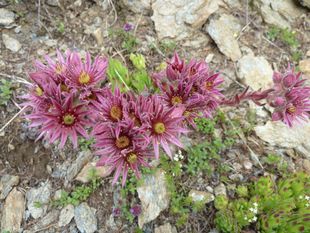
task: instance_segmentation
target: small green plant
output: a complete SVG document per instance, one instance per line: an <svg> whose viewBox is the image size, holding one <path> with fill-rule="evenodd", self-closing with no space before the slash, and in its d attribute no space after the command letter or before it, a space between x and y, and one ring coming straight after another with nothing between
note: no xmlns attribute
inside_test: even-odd
<svg viewBox="0 0 310 233"><path fill-rule="evenodd" d="M116 86L120 87L121 91L124 92L129 90L133 90L139 93L147 88L151 89L152 85L152 82L145 68L146 68L145 63L145 59L143 55L139 54L130 54L130 58L135 68L134 72L130 72L119 60L111 58L109 62L109 65L107 74L109 79L112 84L113 90Z"/></svg>
<svg viewBox="0 0 310 233"><path fill-rule="evenodd" d="M268 39L272 41L280 41L286 45L290 47L290 51L292 60L297 63L302 57L302 53L298 49L299 46L300 48L300 44L296 36L296 32L294 31L289 30L288 28L284 29L277 27L274 26L273 28L272 26L266 34Z"/></svg>
<svg viewBox="0 0 310 233"><path fill-rule="evenodd" d="M62 191L59 199L55 200L52 201L52 206L61 207L63 207L69 204L76 206L80 204L80 202L87 200L91 194L97 190L101 184L100 180L101 180L97 173L95 169L91 169L89 173L89 175L90 183L86 185L80 185L74 188L74 189L71 193L65 192L67 191Z"/></svg>
<svg viewBox="0 0 310 233"><path fill-rule="evenodd" d="M303 173L297 173L281 179L276 182L270 176L262 177L256 182L250 185L250 191L248 195L244 185L237 188L239 199L229 201L228 205L220 205L218 199L216 206L219 210L216 214L215 223L218 229L222 232L227 233L234 232L238 233L251 224L256 224L257 229L264 233L288 233L307 232L310 227L309 214L310 216L310 176Z"/></svg>
<svg viewBox="0 0 310 233"><path fill-rule="evenodd" d="M37 208L41 208L43 205L41 202L37 201L34 202L34 207Z"/></svg>
<svg viewBox="0 0 310 233"><path fill-rule="evenodd" d="M265 160L266 163L270 165L275 165L277 164L282 160L280 156L273 154L268 154Z"/></svg>
<svg viewBox="0 0 310 233"><path fill-rule="evenodd" d="M8 102L11 98L13 92L12 88L12 84L11 82L4 79L1 79L0 86L0 105L7 105Z"/></svg>
<svg viewBox="0 0 310 233"><path fill-rule="evenodd" d="M214 169L210 166L211 161L220 161L220 152L231 146L235 142L236 132L230 128L228 122L222 112L218 112L214 119L198 118L194 120L197 126L197 130L202 133L206 136L206 140L198 144L187 149L188 156L188 160L185 166L187 172L192 175L195 175L199 172L210 174ZM227 128L224 132L222 136L215 136L215 125L219 124L224 124ZM222 173L226 173L231 169L227 165L218 163L218 170Z"/></svg>
<svg viewBox="0 0 310 233"><path fill-rule="evenodd" d="M62 34L64 34L65 30L65 24L63 22L59 22L57 25L57 31Z"/></svg>
<svg viewBox="0 0 310 233"><path fill-rule="evenodd" d="M176 41L168 40L164 40L160 42L159 45L160 50L164 52L166 54L174 52L177 46L178 45L174 42Z"/></svg>
<svg viewBox="0 0 310 233"><path fill-rule="evenodd" d="M86 151L90 150L92 145L95 143L95 139L93 138L85 139L87 138L79 138L79 144L80 148L84 151Z"/></svg>
<svg viewBox="0 0 310 233"><path fill-rule="evenodd" d="M112 29L110 30L109 31L109 37L112 39L121 39L121 48L126 50L129 54L135 52L136 50L136 48L139 43L137 39L133 33L129 31L128 32L122 29Z"/></svg>

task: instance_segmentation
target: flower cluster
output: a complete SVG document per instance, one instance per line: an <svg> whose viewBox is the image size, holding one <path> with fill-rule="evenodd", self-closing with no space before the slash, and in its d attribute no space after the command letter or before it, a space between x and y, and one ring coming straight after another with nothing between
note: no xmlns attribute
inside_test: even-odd
<svg viewBox="0 0 310 233"><path fill-rule="evenodd" d="M103 99L105 95L105 89L100 88L100 84L106 79L105 75L108 62L106 58L96 57L92 64L91 57L87 52L85 61L82 60L78 53L68 51L64 56L57 50L57 61L52 60L50 57L46 56L46 65L37 60L35 63L35 70L29 74L30 78L33 82L29 89L29 93L23 96L26 100L24 104L32 108L32 112L26 117L32 121L31 127L40 126L40 134L38 139L44 136L45 139L52 143L59 139L60 141L60 148L64 146L69 136L75 148L78 142L78 136L89 137L86 130L90 125L88 112L92 109L93 104L98 100Z"/></svg>
<svg viewBox="0 0 310 233"><path fill-rule="evenodd" d="M56 62L46 55L46 64L36 61L35 66L35 71L29 74L33 83L29 88L29 92L25 97L25 105L31 107L31 113L26 116L32 121L31 126L39 126L40 133L39 138L43 137L50 142L60 141L60 147L64 146L69 136L75 147L77 148L78 136L86 137L91 136L96 140L94 148L99 156L98 166L107 165L114 174L113 184L122 176L122 184L125 184L129 170L133 171L136 176L140 178L140 167L149 167L149 160L153 158L159 159L160 147L172 159L171 143L181 148L180 135L188 132L190 127L195 127L194 119L201 116L211 118L214 111L221 105L235 105L244 100L251 100L258 104L264 99L274 108L273 120L282 120L291 127L293 120L308 119L310 88L304 86L304 80L300 80L300 74L296 74L291 70L282 75L278 73L274 74L274 88L263 91L248 92L248 88L242 93L231 99L225 98L219 86L223 81L219 73L212 72L206 62L193 60L187 63L176 54L167 63L166 69L152 75L154 86L159 90L155 95L150 91L143 95L129 91L123 94L117 87L113 90L104 85L108 63L106 58L97 57L92 61L89 52L83 60L78 53L68 51L64 55L58 52ZM180 153L174 160L184 159Z"/></svg>
<svg viewBox="0 0 310 233"><path fill-rule="evenodd" d="M189 124L195 127L194 120L198 116L210 117L219 105L223 96L218 86L224 81L220 76L219 73L213 73L206 62L202 61L191 60L187 65L184 60L180 60L179 56L176 53L164 71L154 74L153 77L155 85L159 88L161 92L160 96L165 106L171 107L176 106L184 108L183 118Z"/></svg>
<svg viewBox="0 0 310 233"><path fill-rule="evenodd" d="M272 120L281 120L285 123L291 127L294 121L299 122L297 121L304 120L308 120L309 116L310 108L310 87L305 86L304 84L306 80L301 78L301 73L295 74L293 69L289 67L286 72L282 74L278 72L274 72L273 78L274 86L273 91L268 94L267 100L274 109L272 116Z"/></svg>

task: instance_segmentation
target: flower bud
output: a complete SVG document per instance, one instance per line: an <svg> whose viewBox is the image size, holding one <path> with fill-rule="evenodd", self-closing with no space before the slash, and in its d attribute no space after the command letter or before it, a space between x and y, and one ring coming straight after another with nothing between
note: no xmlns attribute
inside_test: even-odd
<svg viewBox="0 0 310 233"><path fill-rule="evenodd" d="M283 79L283 85L287 88L289 88L293 86L296 82L296 78L294 74L290 74L286 75Z"/></svg>
<svg viewBox="0 0 310 233"><path fill-rule="evenodd" d="M273 82L276 83L280 83L282 81L282 77L281 73L275 72L273 74Z"/></svg>
<svg viewBox="0 0 310 233"><path fill-rule="evenodd" d="M285 102L285 98L281 97L276 97L274 101L273 100L273 105L276 107L280 107L284 105L286 101Z"/></svg>
<svg viewBox="0 0 310 233"><path fill-rule="evenodd" d="M283 118L283 114L280 112L276 112L272 113L272 121L276 121L284 119Z"/></svg>

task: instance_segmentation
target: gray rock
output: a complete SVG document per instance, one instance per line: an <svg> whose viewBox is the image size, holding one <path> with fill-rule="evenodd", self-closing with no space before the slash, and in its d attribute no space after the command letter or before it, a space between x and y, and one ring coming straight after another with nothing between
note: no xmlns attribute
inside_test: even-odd
<svg viewBox="0 0 310 233"><path fill-rule="evenodd" d="M299 17L306 12L303 9L295 4L294 0L256 0L258 1L254 1L254 3L257 8L260 12L265 22L269 24L277 26L283 28L291 28L290 22L291 24L295 19Z"/></svg>
<svg viewBox="0 0 310 233"><path fill-rule="evenodd" d="M86 163L90 161L93 156L91 152L89 151L81 151L78 155L77 159L73 162L69 168L68 168L66 176L66 180L71 181L80 171Z"/></svg>
<svg viewBox="0 0 310 233"><path fill-rule="evenodd" d="M299 68L302 73L303 73L303 77L308 79L309 81L310 77L310 59L307 59L299 61Z"/></svg>
<svg viewBox="0 0 310 233"><path fill-rule="evenodd" d="M74 217L77 227L81 233L92 233L98 230L97 222L97 219L95 214L96 210L92 208L89 207L87 203L83 202L85 203L81 203L79 206L75 207L74 213Z"/></svg>
<svg viewBox="0 0 310 233"><path fill-rule="evenodd" d="M218 10L218 5L221 0L155 0L152 4L153 15L151 17L154 22L156 31L159 39L169 38L179 40L188 39L192 41L199 41L199 45L203 40L207 40L206 36L198 30L206 21L211 14Z"/></svg>
<svg viewBox="0 0 310 233"><path fill-rule="evenodd" d="M244 161L243 165L245 169L250 170L252 169L253 165L250 161Z"/></svg>
<svg viewBox="0 0 310 233"><path fill-rule="evenodd" d="M192 189L189 193L189 197L191 197L194 202L202 202L206 204L211 202L214 201L214 197L215 198L213 194L208 192L193 190Z"/></svg>
<svg viewBox="0 0 310 233"><path fill-rule="evenodd" d="M208 33L215 42L222 53L229 58L234 61L238 60L241 56L241 51L239 47L238 41L236 40L236 36L239 32L241 27L237 20L237 19L230 15L226 15L224 14L218 19L212 19L207 27L207 31Z"/></svg>
<svg viewBox="0 0 310 233"><path fill-rule="evenodd" d="M155 233L177 233L177 232L176 228L169 223L167 223L165 224L155 228Z"/></svg>
<svg viewBox="0 0 310 233"><path fill-rule="evenodd" d="M6 198L6 197L15 185L16 186L19 182L19 178L18 176L14 176L6 174L7 175L2 176L0 182L0 200L2 200Z"/></svg>
<svg viewBox="0 0 310 233"><path fill-rule="evenodd" d="M220 184L216 187L214 188L214 192L215 196L223 195L225 196L227 195L226 190L226 186L222 183Z"/></svg>
<svg viewBox="0 0 310 233"><path fill-rule="evenodd" d="M300 4L310 9L310 0L297 0Z"/></svg>
<svg viewBox="0 0 310 233"><path fill-rule="evenodd" d="M164 171L160 169L155 173L151 175L147 175L144 180L144 182L141 186L137 188L138 195L141 201L142 208L142 212L139 216L138 222L141 229L144 224L156 219L160 212L168 207L170 199L166 181Z"/></svg>
<svg viewBox="0 0 310 233"><path fill-rule="evenodd" d="M147 15L148 14L151 12L151 6L152 0L122 0L123 5L135 13Z"/></svg>
<svg viewBox="0 0 310 233"><path fill-rule="evenodd" d="M33 188L29 190L26 194L27 202L27 207L28 211L33 218L36 219L41 217L45 214L47 209L47 205L44 205L49 202L51 191L51 185L48 181L44 183L38 188ZM38 207L35 203L39 203L42 205L39 209Z"/></svg>
<svg viewBox="0 0 310 233"><path fill-rule="evenodd" d="M266 88L270 86L272 82L272 79L273 71L270 65L267 60L263 57L255 57L255 56L251 54L243 56L240 60L239 60L237 65L238 67L238 75L241 80L247 85L249 85L252 89L257 90L261 88Z"/></svg>
<svg viewBox="0 0 310 233"><path fill-rule="evenodd" d="M14 38L10 36L7 34L3 33L2 35L2 39L5 46L5 47L14 53L18 52L20 50L21 46L20 42Z"/></svg>
<svg viewBox="0 0 310 233"><path fill-rule="evenodd" d="M281 122L274 122L268 121L265 125L261 126L256 126L254 129L258 137L267 142L273 146L277 146L287 148L293 148L299 151L309 159L310 159L310 122L306 123L298 124L291 128Z"/></svg>
<svg viewBox="0 0 310 233"><path fill-rule="evenodd" d="M60 227L65 226L70 223L70 222L74 216L74 206L70 204L68 205L64 208L61 210L59 218L58 226Z"/></svg>
<svg viewBox="0 0 310 233"><path fill-rule="evenodd" d="M47 6L48 5L56 7L59 6L59 0L47 0L46 4L47 2Z"/></svg>
<svg viewBox="0 0 310 233"><path fill-rule="evenodd" d="M231 174L233 175L229 175L229 180L230 178L233 182L234 181L238 182L243 180L244 178L242 174Z"/></svg>
<svg viewBox="0 0 310 233"><path fill-rule="evenodd" d="M23 193L19 191L14 188L9 194L6 199L4 205L2 214L1 225L1 230L4 231L8 231L13 233L18 232L22 231L21 230L20 228L24 213L25 207L25 201Z"/></svg>
<svg viewBox="0 0 310 233"><path fill-rule="evenodd" d="M304 159L302 164L303 166L304 171L309 175L310 175L310 160L308 159Z"/></svg>
<svg viewBox="0 0 310 233"><path fill-rule="evenodd" d="M38 221L34 226L29 229L26 229L30 232L28 233L36 232L41 229L43 229L54 223L58 220L59 216L59 210L54 209L45 216ZM55 232L55 230L52 230L52 232Z"/></svg>
<svg viewBox="0 0 310 233"><path fill-rule="evenodd" d="M90 182L89 173L90 173L93 168L99 176L103 178L104 177L108 176L110 173L110 167L106 166L102 166L98 167L96 165L97 161L91 161L93 162L88 162L83 168L80 173L76 176L75 180L77 180L83 183L86 183Z"/></svg>
<svg viewBox="0 0 310 233"><path fill-rule="evenodd" d="M0 8L0 26L10 26L13 22L14 24L15 18L15 14L11 11L8 10L4 8Z"/></svg>

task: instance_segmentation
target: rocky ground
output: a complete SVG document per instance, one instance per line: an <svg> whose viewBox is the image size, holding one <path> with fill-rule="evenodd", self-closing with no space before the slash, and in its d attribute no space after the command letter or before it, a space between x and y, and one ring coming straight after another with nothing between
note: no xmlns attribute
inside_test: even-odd
<svg viewBox="0 0 310 233"><path fill-rule="evenodd" d="M254 0L138 0L134 1L118 0L89 0L85 1L53 0L30 1L22 0L0 0L0 26L1 32L0 77L10 82L13 92L6 104L0 105L0 121L2 127L22 108L19 96L25 93L26 88L27 74L36 58L42 59L46 53L54 57L56 48L61 50L74 49L84 53L89 50L93 55L100 54L121 59L124 63L129 63L129 48L123 46L121 38L113 36L114 30L121 29L126 22L135 25L133 33L139 44L132 49L146 57L149 70L153 71L176 50L186 59L193 57L206 60L214 70L220 71L224 79L227 94L232 94L248 85L253 89L266 88L271 84L272 70L282 70L290 62L310 78L310 1L280 0ZM27 128L28 123L22 118L17 118L0 133L0 212L1 232L87 232L135 232L138 226L145 232L165 233L176 232L217 232L214 228L213 217L214 213L213 200L217 195L230 195L231 186L250 181L271 170L263 161L269 153L278 154L286 165L288 172L304 171L310 174L310 123L289 129L281 123L271 122L269 109L246 103L235 109L222 109L230 119L238 119L237 132L234 145L221 152L221 162L230 167L225 180L219 178L219 172L214 168L211 175L200 174L190 177L181 176L180 183L189 190L188 195L195 200L205 200L206 206L202 213L191 214L185 226L180 227L176 226L177 218L169 212L170 204L169 190L163 170L159 169L145 177L144 181L133 194L129 192L128 198L142 206L142 213L132 219L120 217L114 212L122 192L119 186L111 187L111 179L105 168L97 168L99 176L104 177L98 181L87 177L89 172L94 166L96 159L90 150L73 150L69 147L62 150L45 142L34 142L37 131ZM61 189L69 193L77 189L82 186L80 193L76 191L80 202L63 205L59 204L63 197ZM193 134L192 140L185 140L188 146L196 145L202 139ZM254 113L255 125L251 124L247 121L250 110ZM91 187L87 198L83 198L85 187ZM219 134L223 134L223 129L219 129ZM245 232L255 232L254 228ZM244 128L250 129L245 133ZM279 175L278 171L273 175Z"/></svg>

